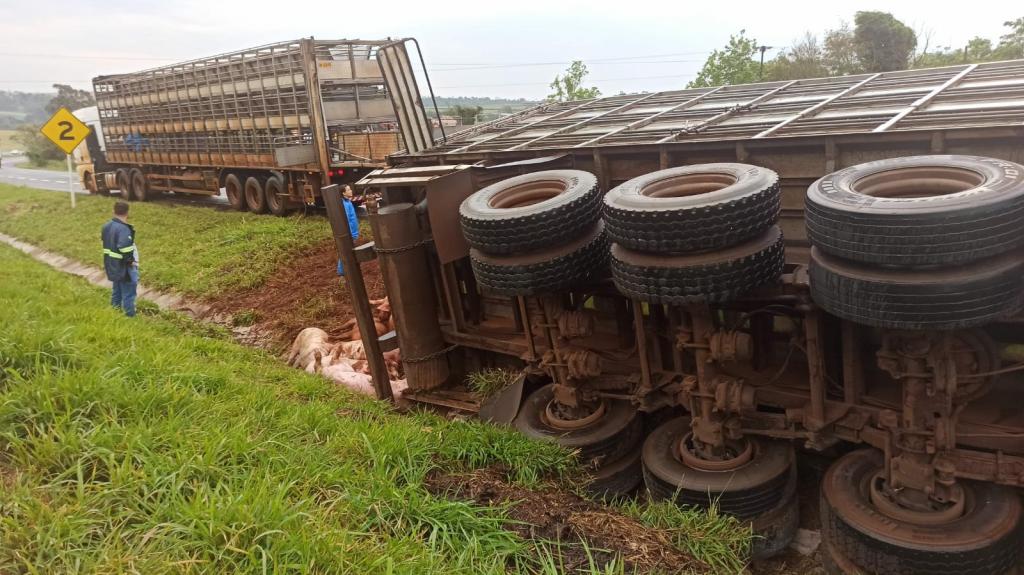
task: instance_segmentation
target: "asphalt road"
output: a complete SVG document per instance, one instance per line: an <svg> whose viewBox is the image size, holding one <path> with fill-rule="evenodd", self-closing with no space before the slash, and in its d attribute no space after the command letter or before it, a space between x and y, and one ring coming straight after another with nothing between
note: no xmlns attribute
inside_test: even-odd
<svg viewBox="0 0 1024 575"><path fill-rule="evenodd" d="M66 192L68 191L68 175L66 171L58 171L27 169L19 167L26 159L22 157L4 157L0 169L0 182L48 190ZM73 174L73 189L78 193L87 193L82 188L77 178L77 174Z"/></svg>
<svg viewBox="0 0 1024 575"><path fill-rule="evenodd" d="M51 191L68 193L68 175L66 171L59 171L26 169L18 166L27 160L23 157L4 157L0 169L0 182ZM159 200L182 204L209 205L223 209L229 208L223 189L217 197L184 194L164 195ZM76 172L73 177L73 188L76 193L87 194L80 184ZM114 192L115 197L119 192Z"/></svg>

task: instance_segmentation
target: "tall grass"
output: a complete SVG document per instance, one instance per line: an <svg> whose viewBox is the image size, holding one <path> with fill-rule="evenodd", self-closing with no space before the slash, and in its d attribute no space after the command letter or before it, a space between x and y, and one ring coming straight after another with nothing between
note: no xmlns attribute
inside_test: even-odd
<svg viewBox="0 0 1024 575"><path fill-rule="evenodd" d="M320 243L331 236L326 218L294 216L286 218L218 210L208 206L192 206L163 202L132 203L129 221L135 226L137 243L140 247L143 279L148 285L162 289L172 289L194 296L210 296L259 286L292 254ZM87 264L102 265L99 229L110 218L115 197L87 196L79 197L77 207L71 211L65 195L0 183L0 231Z"/></svg>
<svg viewBox="0 0 1024 575"><path fill-rule="evenodd" d="M510 471L514 480L527 485L576 473L570 455L551 444L532 442L508 430L476 422L449 421L426 412L397 416L387 405L353 395L323 380L283 366L269 354L235 345L224 332L175 314L160 313L128 319L108 308L106 292L49 269L8 248L0 247L0 486L0 573L382 573L393 574L561 573L560 557L554 544L525 541L504 527L509 520L505 507L481 507L432 495L424 486L427 475L437 469L456 472L497 465ZM626 503L621 509L644 523L666 530L677 544L724 574L740 571L750 533L730 519L662 504ZM623 562L592 562L583 571L594 574L625 574Z"/></svg>
<svg viewBox="0 0 1024 575"><path fill-rule="evenodd" d="M680 507L669 501L650 502L624 501L618 507L626 514L649 526L660 529L667 533L675 546L708 565L715 574L739 574L745 572L752 536L750 526L736 519L722 514L714 507L707 511L692 507Z"/></svg>
<svg viewBox="0 0 1024 575"><path fill-rule="evenodd" d="M322 380L279 365L272 357L239 346L181 318L139 317L129 320L106 308L104 292L48 269L7 248L0 248L0 497L0 573L504 573L511 565L533 565L531 546L503 527L506 511L435 497L424 488L424 478L434 468L464 469L497 464L515 471L523 481L570 470L572 461L563 451L481 423L449 421L424 413L407 416L394 415L386 405L356 397Z"/></svg>

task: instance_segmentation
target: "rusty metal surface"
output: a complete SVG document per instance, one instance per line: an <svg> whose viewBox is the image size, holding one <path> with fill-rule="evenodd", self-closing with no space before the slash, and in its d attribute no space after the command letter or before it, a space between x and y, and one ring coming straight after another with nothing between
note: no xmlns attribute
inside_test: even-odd
<svg viewBox="0 0 1024 575"><path fill-rule="evenodd" d="M1024 60L848 76L658 92L653 94L611 96L581 102L547 103L511 118L503 119L452 135L446 144L430 149L427 154L455 154L625 146L657 145L667 143L780 138L815 135L864 134L875 132L1020 126L1024 121Z"/></svg>
<svg viewBox="0 0 1024 575"><path fill-rule="evenodd" d="M366 354L377 398L383 400L393 401L393 393L389 376L383 357L360 265L355 253L354 244L348 222L341 204L341 194L339 186L335 184L324 188L321 192L331 225L337 251L346 271L346 282L360 335Z"/></svg>
<svg viewBox="0 0 1024 575"><path fill-rule="evenodd" d="M345 153L346 134L353 132L392 132L395 119L375 57L382 41L305 39L271 44L133 73L100 76L92 80L109 162L177 166L247 167L319 170L329 163L348 166L381 165L387 153L395 150L395 145L376 145L378 156L365 157L366 150L374 148L361 139L358 152ZM297 145L316 145L316 159L302 163L277 163L275 149ZM330 141L333 152L316 143Z"/></svg>
<svg viewBox="0 0 1024 575"><path fill-rule="evenodd" d="M430 273L430 258L423 240L424 233L419 226L415 206L406 202L382 207L370 216L377 251L386 289L400 339L406 378L411 390L428 390L441 386L449 376L448 359L444 351L446 347L437 320L438 313ZM418 285L420 289L412 290L394 289L401 285Z"/></svg>
<svg viewBox="0 0 1024 575"><path fill-rule="evenodd" d="M441 263L449 263L468 256L469 248L462 231L459 216L459 208L462 202L476 191L475 179L471 170L464 170L430 181L426 187L428 213L434 245Z"/></svg>

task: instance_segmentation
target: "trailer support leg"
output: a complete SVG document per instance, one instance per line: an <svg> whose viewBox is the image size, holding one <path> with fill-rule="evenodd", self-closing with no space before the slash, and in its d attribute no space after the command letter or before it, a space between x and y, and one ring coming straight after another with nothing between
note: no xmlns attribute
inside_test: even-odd
<svg viewBox="0 0 1024 575"><path fill-rule="evenodd" d="M366 354L377 398L383 400L393 401L393 392L378 338L361 268L356 256L350 227L342 209L340 188L336 183L322 188L321 192L326 207L338 253L346 271L346 284L349 289L357 324Z"/></svg>

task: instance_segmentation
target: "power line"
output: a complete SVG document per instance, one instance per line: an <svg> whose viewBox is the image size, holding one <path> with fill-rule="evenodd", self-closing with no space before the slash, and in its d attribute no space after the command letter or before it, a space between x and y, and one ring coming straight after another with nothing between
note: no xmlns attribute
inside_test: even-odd
<svg viewBox="0 0 1024 575"><path fill-rule="evenodd" d="M673 75L645 76L638 76L615 78L593 79L588 79L587 82L604 82L634 80L661 79L672 78L695 77L695 74L675 74ZM527 82L525 83L485 84L475 85L445 86L436 86L435 89L455 89L468 88L491 87L523 86L540 85L549 85L551 82Z"/></svg>
<svg viewBox="0 0 1024 575"><path fill-rule="evenodd" d="M432 62L432 66L482 67L511 67L528 66L561 65L570 64L574 61L579 60L587 64L608 63L649 58L662 58L684 56L710 55L711 51L700 51L698 52L687 52L646 55L626 56L610 58L578 58L568 61L501 63L440 63Z"/></svg>
<svg viewBox="0 0 1024 575"><path fill-rule="evenodd" d="M526 67L563 66L573 62L551 62L549 63L536 63L508 64L485 66L484 65L453 68L432 68L428 71L432 73L440 73L456 71L464 71L485 70L505 68ZM615 65L650 64L700 63L705 60L684 59L682 60L670 60L648 61L639 60L633 61L618 61L614 62L584 61L585 64Z"/></svg>

